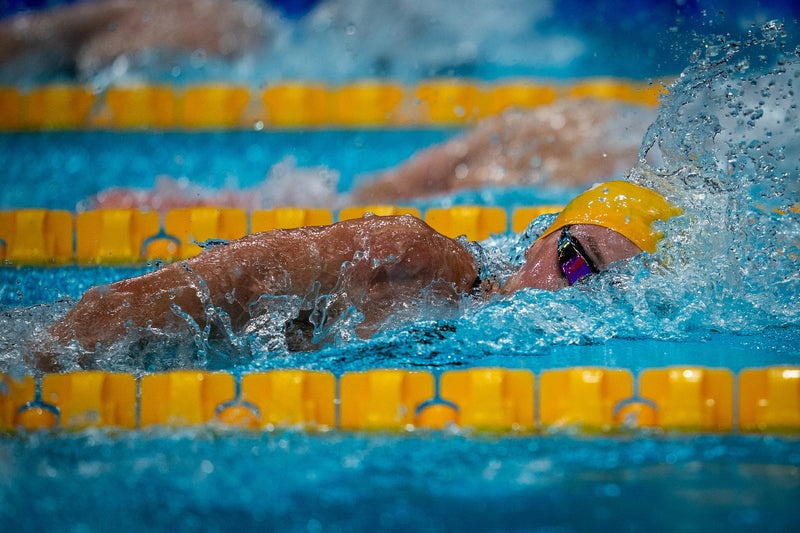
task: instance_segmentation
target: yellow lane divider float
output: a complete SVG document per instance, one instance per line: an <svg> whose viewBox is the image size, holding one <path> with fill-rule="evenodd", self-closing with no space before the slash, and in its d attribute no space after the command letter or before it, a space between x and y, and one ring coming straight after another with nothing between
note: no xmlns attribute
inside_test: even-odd
<svg viewBox="0 0 800 533"><path fill-rule="evenodd" d="M36 130L133 129L219 130L224 129L282 129L328 127L352 128L456 125L469 123L512 107L528 108L551 103L561 98L584 97L612 100L648 106L658 105L658 95L666 90L662 83L651 83L609 78L552 83L521 79L491 83L462 79L433 79L411 86L385 80L361 80L339 85L306 81L272 83L262 89L227 83L208 83L182 86L148 85L115 86L97 94L84 85L52 84L26 89L10 86L0 87L0 131Z"/></svg>
<svg viewBox="0 0 800 533"><path fill-rule="evenodd" d="M135 377L129 374L92 371L45 375L38 381L29 376L19 379L0 373L0 431L43 428L80 430L89 427L143 428L153 426L180 427L210 424L260 429L293 426L322 429L398 431L419 428L441 428L451 424L475 430L524 433L574 427L590 431L611 431L642 427L691 432L800 433L800 367L778 367L742 370L735 390L732 371L697 367L671 367L646 370L636 377L626 370L595 367L544 370L537 376L529 370L487 368L447 371L438 376L432 372L384 369L345 373L337 380L329 371L279 370L246 374L238 378L229 373L183 370Z"/></svg>
<svg viewBox="0 0 800 533"><path fill-rule="evenodd" d="M360 217L367 213L378 215L409 215L422 218L422 212L418 208L390 205L349 206L340 210L337 217L328 209L289 207L255 211L249 215L242 209L203 207L173 209L161 214L153 211L145 212L134 209L110 209L82 212L74 216L70 212L39 209L24 209L0 212L0 261L6 265L59 264L74 262L81 264L135 264L157 259L169 261L191 257L202 251L197 244L212 239L236 239L248 234L275 229L330 224L336 219L340 221ZM504 209L496 207L470 206L458 206L449 208L429 208L425 214L425 221L438 231L452 238L465 235L471 240L483 240L494 234L503 234L509 230L508 217ZM542 214L559 211L558 206L521 207L514 211L511 230L523 231L531 221Z"/></svg>
<svg viewBox="0 0 800 533"><path fill-rule="evenodd" d="M67 211L36 209L0 211L0 264L13 265L62 264L76 262L80 264L135 264L154 260L171 261L191 257L202 251L196 243L214 239L236 239L252 233L281 229L330 224L335 220L346 220L360 217L367 213L383 216L394 215L408 215L423 218L422 210L412 207L385 205L343 207L335 216L333 211L319 208L281 207L269 210L258 210L248 214L242 209L203 207L173 209L164 213L144 212L134 209L106 209L73 214ZM483 206L457 206L446 208L428 208L423 219L434 229L451 238L464 235L470 240L483 240L494 234L524 231L531 221L542 215L561 211L558 205L512 208L511 223L504 208ZM778 216L794 216L800 207L794 206Z"/></svg>
<svg viewBox="0 0 800 533"><path fill-rule="evenodd" d="M73 216L70 212L38 209L24 209L12 211L0 212L0 258L20 264L63 263L71 261L73 257Z"/></svg>

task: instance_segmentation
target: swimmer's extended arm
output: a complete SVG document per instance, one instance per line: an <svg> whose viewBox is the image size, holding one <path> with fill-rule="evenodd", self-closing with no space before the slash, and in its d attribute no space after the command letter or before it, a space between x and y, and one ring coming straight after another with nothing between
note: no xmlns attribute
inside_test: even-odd
<svg viewBox="0 0 800 533"><path fill-rule="evenodd" d="M281 230L251 235L223 246L211 247L192 259L168 265L150 273L89 290L64 319L51 328L51 335L61 344L77 341L85 350L93 351L125 336L129 328L162 328L176 316L175 307L204 325L209 307L217 308L230 315L234 328L241 327L250 317L250 306L263 295L294 295L305 298L319 283L319 294L327 294L334 290L344 306L352 305L366 317L356 330L361 336L370 335L393 308L419 296L432 281L443 280L459 292L467 292L477 276L474 259L461 245L436 232L420 220L412 217L365 217L328 226Z"/></svg>
<svg viewBox="0 0 800 533"><path fill-rule="evenodd" d="M576 186L590 183L621 173L635 163L644 131L652 119L652 111L596 100L568 100L521 112L505 113L487 118L466 134L427 149L400 166L363 185L352 194L356 202L369 203L390 202L465 189L474 189L490 186L509 186L542 183L565 186Z"/></svg>

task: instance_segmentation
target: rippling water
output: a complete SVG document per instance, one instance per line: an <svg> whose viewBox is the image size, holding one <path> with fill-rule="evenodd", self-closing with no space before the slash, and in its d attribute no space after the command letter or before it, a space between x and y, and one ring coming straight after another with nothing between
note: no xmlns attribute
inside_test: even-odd
<svg viewBox="0 0 800 533"><path fill-rule="evenodd" d="M539 353L551 346L602 343L614 338L696 341L718 334L755 334L772 329L796 328L800 319L800 188L800 122L794 86L800 82L800 58L795 50L783 50L784 34L779 22L771 22L744 42L712 38L692 56L692 63L672 85L643 141L640 162L629 172L628 179L657 189L685 212L662 226L666 236L656 253L641 255L579 285L556 293L528 289L508 298L479 303L464 301L453 306L421 305L418 312L389 320L383 331L367 342L353 339L352 328L359 318L348 313L326 324L326 332L318 331L333 344L325 349L344 358L393 344L398 364L411 364L440 352L456 356ZM200 332L172 339L167 348L138 360L130 358L131 347L141 343L134 336L100 357L101 368L143 370L187 366L211 367L262 366L274 358L287 357L281 320L266 320L262 317L254 319L242 335L230 335L229 343L219 347ZM0 318L5 326L0 337L4 366L16 366L27 347L20 339L38 339L47 323L71 304L46 304L63 298L75 298L90 285L132 274L136 271L92 269L34 269L4 273L3 301L11 304L17 294L24 302L26 290L42 294L43 307L7 307ZM488 268L505 273L521 262L522 253L548 222L539 219L525 234L496 237L483 243ZM321 354L307 353L309 361Z"/></svg>
<svg viewBox="0 0 800 533"><path fill-rule="evenodd" d="M717 334L758 334L769 330L796 329L800 321L800 114L794 86L800 83L800 58L797 51L782 49L786 37L779 22L771 22L747 40L739 42L711 38L693 57L693 62L670 87L643 142L640 161L629 173L628 179L657 189L685 211L661 227L666 235L655 254L641 255L575 287L553 293L532 290L486 304L468 306L443 329L438 322L427 329L429 341L411 350L417 355L441 352L458 354L535 353L554 345L603 343L613 338L699 341ZM525 235L486 242L496 269L513 265L544 222ZM377 343L403 332L391 329Z"/></svg>

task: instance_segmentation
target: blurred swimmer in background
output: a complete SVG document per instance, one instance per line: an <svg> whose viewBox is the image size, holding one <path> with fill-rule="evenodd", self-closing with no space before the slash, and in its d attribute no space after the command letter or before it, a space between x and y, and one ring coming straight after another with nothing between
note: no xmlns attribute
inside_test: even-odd
<svg viewBox="0 0 800 533"><path fill-rule="evenodd" d="M18 11L0 20L0 82L46 82L65 79L87 82L100 89L128 74L138 83L153 75L158 82L190 74L175 75L188 58L234 63L247 55L264 55L276 37L276 13L301 16L317 3L311 0L95 0L57 3L45 9ZM636 163L643 134L656 115L653 108L591 99L569 99L525 110L511 110L484 120L446 142L428 148L396 167L362 179L350 195L338 195L336 187L322 186L319 194L302 196L303 205L326 207L355 203L376 203L401 201L491 187L535 186L579 187L618 176ZM283 167L280 162L271 169L264 182L248 189L213 190L192 182L192 176L158 176L155 187L143 190L117 187L103 190L79 203L77 209L128 208L163 210L193 206L237 207L251 210L298 203L296 188L276 189L273 178ZM290 172L309 181L308 172L319 172L319 183L336 170L291 168ZM42 1L20 0L21 7L42 7ZM348 9L346 4L335 9Z"/></svg>
<svg viewBox="0 0 800 533"><path fill-rule="evenodd" d="M343 314L355 312L364 319L355 325L355 334L364 339L373 335L390 316L431 297L452 302L471 293L486 299L494 294L507 295L526 288L555 290L573 285L615 263L645 252L654 252L661 235L652 226L656 220L667 220L681 212L656 192L624 181L602 183L575 198L525 253L525 264L500 287L490 280L479 278L479 260L459 241L441 235L419 219L410 216L390 217L367 216L326 226L270 231L209 247L194 258L173 263L143 275L90 289L62 320L51 327L52 337L62 346L78 344L83 353L80 366L92 367L92 354L131 334L192 326L199 329L229 327L235 332L246 331L251 322L270 307L262 305L271 298L289 296L300 302L298 314L286 321L287 336L296 348L308 349L314 346L310 335ZM43 358L40 365L51 371L53 359Z"/></svg>
<svg viewBox="0 0 800 533"><path fill-rule="evenodd" d="M584 187L622 174L636 164L642 137L656 116L656 109L648 107L594 99L576 99L568 98L530 109L510 109L500 114L486 118L464 133L421 152L399 166L363 181L352 195L351 202L364 203L390 202L451 193L457 190L521 186L548 187Z"/></svg>
<svg viewBox="0 0 800 533"><path fill-rule="evenodd" d="M508 187L567 188L583 187L621 175L636 164L643 135L656 116L655 108L593 99L566 99L529 109L511 109L485 119L448 140L424 149L396 167L359 179L349 195L336 192L337 170L324 167L297 167L291 158L273 166L263 181L253 187L214 189L183 179L160 175L151 189L112 187L81 201L78 210L110 208L129 208L162 211L176 208L202 206L231 207L253 210L289 205L330 208L334 206L363 205L409 201L451 194L458 191Z"/></svg>
<svg viewBox="0 0 800 533"><path fill-rule="evenodd" d="M17 79L48 80L66 77L86 80L118 61L128 64L139 57L159 55L158 60L168 64L170 58L200 50L209 56L228 58L239 56L258 47L267 38L262 5L255 0L97 0L90 1L62 2L46 9L21 11L0 21L0 69L10 73Z"/></svg>

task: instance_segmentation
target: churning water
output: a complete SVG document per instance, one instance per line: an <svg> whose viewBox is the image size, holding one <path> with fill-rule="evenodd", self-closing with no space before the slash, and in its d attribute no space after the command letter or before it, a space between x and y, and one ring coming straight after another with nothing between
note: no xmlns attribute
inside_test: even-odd
<svg viewBox="0 0 800 533"><path fill-rule="evenodd" d="M751 335L773 330L796 331L800 317L800 122L794 85L800 82L800 58L797 50L786 50L781 23L771 21L762 30L763 34L740 41L710 39L692 57L692 63L670 87L642 144L639 163L627 174L629 179L660 191L685 212L660 228L667 234L655 254L643 254L577 286L553 293L533 289L485 302L464 301L445 307L431 298L415 306L416 312L392 318L372 340L356 340L351 328L362 318L346 309L327 321L316 335L329 341L321 353L290 354L282 337L284 321L298 311L289 300L273 301L240 333L229 332L227 342L215 346L202 323L185 335L168 339L164 349L148 345L148 356L131 358L131 347L142 342L134 335L97 359L103 369L141 371L185 366L220 368L271 366L286 361L309 364L318 358L343 360L368 352L384 354L389 363L414 365L443 352L462 361L475 357L546 353L552 346L603 343L613 338L700 341L716 334ZM25 367L23 353L42 338L47 323L65 311L70 302L52 303L64 294L73 299L92 284L132 274L137 270L69 268L54 272L48 269L5 270L4 296L7 303L30 289L44 295L44 305L5 308L0 337L3 369ZM523 252L548 221L539 219L522 235L497 236L483 243L486 269L504 275L521 262ZM320 312L333 304L338 294L318 295Z"/></svg>

